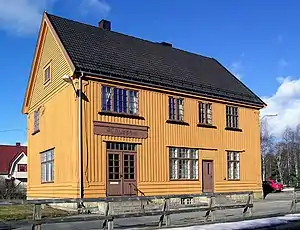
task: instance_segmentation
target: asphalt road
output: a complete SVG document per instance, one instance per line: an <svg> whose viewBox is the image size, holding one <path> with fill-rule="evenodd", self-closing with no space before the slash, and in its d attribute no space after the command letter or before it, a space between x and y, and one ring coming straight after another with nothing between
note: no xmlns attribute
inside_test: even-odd
<svg viewBox="0 0 300 230"><path fill-rule="evenodd" d="M288 213L290 209L292 197L292 193L288 192L283 192L281 193L276 193L267 195L266 200L254 201L254 207L252 213L254 217L259 217L269 215ZM114 220L114 227L120 229L139 229L143 228L148 227L152 230L158 224L159 216L154 216L152 217L145 217L126 219L120 219ZM102 221L90 221L88 222L65 223L53 224L47 224L42 226L43 230L61 229L68 230L92 230L101 229ZM204 222L204 212L199 213L191 213L177 214L171 215L172 226L192 225L196 225ZM216 220L225 222L230 221L234 219L242 217L242 209L233 209L231 210L219 210L215 212ZM31 230L31 225L26 227L18 228L18 230ZM297 212L300 212L300 205L298 203Z"/></svg>

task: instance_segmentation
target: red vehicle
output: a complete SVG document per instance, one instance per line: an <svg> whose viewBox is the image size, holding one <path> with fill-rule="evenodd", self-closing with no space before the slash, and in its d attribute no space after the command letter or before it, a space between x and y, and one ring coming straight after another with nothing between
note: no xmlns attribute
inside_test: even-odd
<svg viewBox="0 0 300 230"><path fill-rule="evenodd" d="M267 181L270 186L271 186L273 190L277 192L281 192L283 189L283 184L279 183L278 184L275 180L269 179Z"/></svg>

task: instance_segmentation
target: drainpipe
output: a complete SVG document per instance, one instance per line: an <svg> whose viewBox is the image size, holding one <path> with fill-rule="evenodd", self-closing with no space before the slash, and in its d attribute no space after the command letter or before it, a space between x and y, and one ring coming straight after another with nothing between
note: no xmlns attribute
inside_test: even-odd
<svg viewBox="0 0 300 230"><path fill-rule="evenodd" d="M83 73L81 72L78 79L78 121L78 150L79 156L78 160L79 166L79 198L83 198L83 156L83 152L82 145L83 141L82 128L82 81Z"/></svg>

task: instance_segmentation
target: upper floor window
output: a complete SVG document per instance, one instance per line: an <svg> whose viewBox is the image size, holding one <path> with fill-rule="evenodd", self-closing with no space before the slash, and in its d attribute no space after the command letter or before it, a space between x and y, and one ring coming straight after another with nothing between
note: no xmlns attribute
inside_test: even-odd
<svg viewBox="0 0 300 230"><path fill-rule="evenodd" d="M49 182L53 182L54 180L54 149L52 149L41 153L41 179L42 183Z"/></svg>
<svg viewBox="0 0 300 230"><path fill-rule="evenodd" d="M177 179L194 180L198 179L198 149L184 148L176 148L172 147L170 148L169 148L170 170L170 179L176 180Z"/></svg>
<svg viewBox="0 0 300 230"><path fill-rule="evenodd" d="M27 172L27 165L25 164L18 164L17 167L17 171L20 172Z"/></svg>
<svg viewBox="0 0 300 230"><path fill-rule="evenodd" d="M229 128L238 128L238 107L232 106L226 106L226 127Z"/></svg>
<svg viewBox="0 0 300 230"><path fill-rule="evenodd" d="M228 180L239 180L240 178L240 152L238 152L228 151L227 154L228 173Z"/></svg>
<svg viewBox="0 0 300 230"><path fill-rule="evenodd" d="M131 114L136 115L138 114L138 93L137 91L118 88L114 87L104 86L102 88L102 111Z"/></svg>
<svg viewBox="0 0 300 230"><path fill-rule="evenodd" d="M199 102L199 123L202 124L208 125L212 125L212 105L211 103L207 103Z"/></svg>
<svg viewBox="0 0 300 230"><path fill-rule="evenodd" d="M176 120L183 121L184 115L184 99L182 98L175 98L171 96L169 96L169 119L172 120Z"/></svg>
<svg viewBox="0 0 300 230"><path fill-rule="evenodd" d="M44 72L44 83L48 83L46 82L50 81L51 77L51 65L49 64L45 67Z"/></svg>
<svg viewBox="0 0 300 230"><path fill-rule="evenodd" d="M34 132L38 132L40 127L39 128L40 124L40 109L38 109L34 111Z"/></svg>

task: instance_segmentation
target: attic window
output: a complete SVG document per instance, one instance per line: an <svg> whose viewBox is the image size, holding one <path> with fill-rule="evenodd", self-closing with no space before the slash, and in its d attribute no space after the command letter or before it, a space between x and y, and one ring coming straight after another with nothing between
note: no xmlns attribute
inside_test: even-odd
<svg viewBox="0 0 300 230"><path fill-rule="evenodd" d="M48 83L50 81L51 77L51 67L50 62L44 69L44 83Z"/></svg>
<svg viewBox="0 0 300 230"><path fill-rule="evenodd" d="M38 109L34 111L34 130L32 134L33 135L39 132L40 130L39 131L40 121L40 110Z"/></svg>
<svg viewBox="0 0 300 230"><path fill-rule="evenodd" d="M18 172L27 172L27 165L25 164L18 164L18 169L17 167Z"/></svg>

